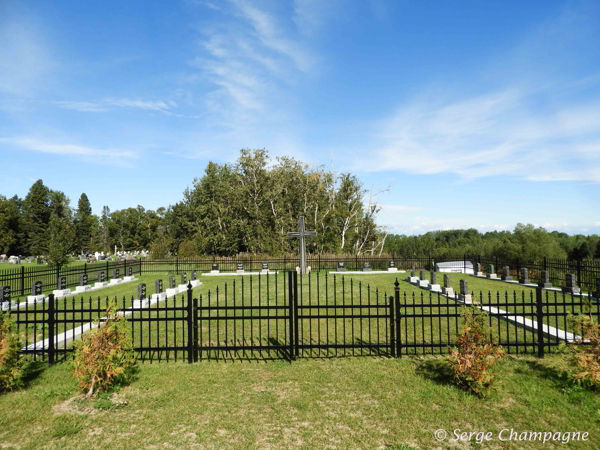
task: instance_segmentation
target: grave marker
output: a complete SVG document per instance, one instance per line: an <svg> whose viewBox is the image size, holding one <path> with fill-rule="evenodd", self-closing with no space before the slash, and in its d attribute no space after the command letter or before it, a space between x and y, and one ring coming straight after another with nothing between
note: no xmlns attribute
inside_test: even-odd
<svg viewBox="0 0 600 450"><path fill-rule="evenodd" d="M132 275L132 268L131 266L127 268L127 276L131 277Z"/></svg>
<svg viewBox="0 0 600 450"><path fill-rule="evenodd" d="M524 267L520 269L520 274L519 283L522 284L529 284L529 282L528 269Z"/></svg>
<svg viewBox="0 0 600 450"><path fill-rule="evenodd" d="M196 270L192 270L191 275L191 280L195 280L197 279L197 275Z"/></svg>
<svg viewBox="0 0 600 450"><path fill-rule="evenodd" d="M364 261L363 264L363 270L364 272L368 272L372 271L371 262L367 261Z"/></svg>
<svg viewBox="0 0 600 450"><path fill-rule="evenodd" d="M101 271L98 276L98 281L102 283L103 282L105 281L105 272L103 271Z"/></svg>
<svg viewBox="0 0 600 450"><path fill-rule="evenodd" d="M88 283L88 275L86 274L82 274L81 273L80 278L79 286L86 286Z"/></svg>
<svg viewBox="0 0 600 450"><path fill-rule="evenodd" d="M176 280L175 276L169 276L168 280L169 288L171 288L171 289L176 287Z"/></svg>
<svg viewBox="0 0 600 450"><path fill-rule="evenodd" d="M549 280L549 272L546 270L541 270L540 273L540 281L538 284L538 286L546 289L551 288L552 288L552 284Z"/></svg>
<svg viewBox="0 0 600 450"><path fill-rule="evenodd" d="M269 271L268 263L265 262L261 264L261 272L264 273L268 273Z"/></svg>
<svg viewBox="0 0 600 450"><path fill-rule="evenodd" d="M159 294L163 292L163 283L162 279L159 279L155 281L155 290L157 294Z"/></svg>
<svg viewBox="0 0 600 450"><path fill-rule="evenodd" d="M341 261L339 261L338 264L337 271L340 272L346 271L345 264L345 262Z"/></svg>
<svg viewBox="0 0 600 450"><path fill-rule="evenodd" d="M288 232L288 237L300 238L300 274L307 274L306 260L305 249L305 237L312 237L316 236L316 231L305 231L304 216L299 217L298 225L299 231L297 232Z"/></svg>
<svg viewBox="0 0 600 450"><path fill-rule="evenodd" d="M592 294L596 299L600 299L600 277L597 277L596 280L596 290Z"/></svg>
<svg viewBox="0 0 600 450"><path fill-rule="evenodd" d="M472 298L470 294L469 295L468 284L468 280L464 279L460 279L460 289L459 300L461 300L465 302L466 303L472 303Z"/></svg>
<svg viewBox="0 0 600 450"><path fill-rule="evenodd" d="M139 300L143 300L146 299L146 284L144 283L139 283L137 287L137 295Z"/></svg>
<svg viewBox="0 0 600 450"><path fill-rule="evenodd" d="M185 285L187 282L187 275L186 273L182 273L181 275L180 273L180 284Z"/></svg>
<svg viewBox="0 0 600 450"><path fill-rule="evenodd" d="M242 263L237 263L236 266L236 273L244 273L244 264Z"/></svg>
<svg viewBox="0 0 600 450"><path fill-rule="evenodd" d="M0 303L6 302L10 302L11 300L11 287L8 285L4 285L6 286L2 286L2 290L0 292Z"/></svg>
<svg viewBox="0 0 600 450"><path fill-rule="evenodd" d="M395 272L398 270L396 266L396 262L394 260L390 260L388 263L388 271L391 272Z"/></svg>
<svg viewBox="0 0 600 450"><path fill-rule="evenodd" d="M431 284L436 284L437 276L436 277L436 273L435 271L431 271Z"/></svg>
<svg viewBox="0 0 600 450"><path fill-rule="evenodd" d="M34 281L32 284L32 295L35 296L42 295L43 283L40 281Z"/></svg>
<svg viewBox="0 0 600 450"><path fill-rule="evenodd" d="M567 286L562 288L562 291L568 293L574 294L578 294L580 293L580 289L577 285L576 280L576 275L574 274L567 274L566 277L566 284Z"/></svg>
<svg viewBox="0 0 600 450"><path fill-rule="evenodd" d="M419 274L419 278L420 280L424 280L425 278L425 271L424 269L420 269Z"/></svg>
<svg viewBox="0 0 600 450"><path fill-rule="evenodd" d="M211 273L219 273L219 264L217 263L212 263L211 269Z"/></svg>
<svg viewBox="0 0 600 450"><path fill-rule="evenodd" d="M67 286L67 281L66 276L63 276L58 279L57 288L60 290L65 290Z"/></svg>
<svg viewBox="0 0 600 450"><path fill-rule="evenodd" d="M444 287L442 288L442 292L448 296L450 297L454 297L454 293L451 281L451 276L447 274L444 274Z"/></svg>
<svg viewBox="0 0 600 450"><path fill-rule="evenodd" d="M505 281L509 281L512 280L512 276L510 274L510 270L509 266L504 266L503 271L503 276L500 278Z"/></svg>
<svg viewBox="0 0 600 450"><path fill-rule="evenodd" d="M494 279L498 278L497 277L494 268L495 270L494 265L490 264L488 266L488 273L487 278Z"/></svg>
<svg viewBox="0 0 600 450"><path fill-rule="evenodd" d="M474 270L474 274L477 276L481 276L483 275L480 263L475 263Z"/></svg>

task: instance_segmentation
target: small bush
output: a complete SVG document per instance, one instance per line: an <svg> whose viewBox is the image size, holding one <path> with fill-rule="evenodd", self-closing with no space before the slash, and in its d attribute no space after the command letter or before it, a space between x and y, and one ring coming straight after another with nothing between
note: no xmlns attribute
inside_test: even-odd
<svg viewBox="0 0 600 450"><path fill-rule="evenodd" d="M22 346L15 328L15 323L8 313L0 311L0 391L10 390L22 386L25 369L25 359L20 357L19 351Z"/></svg>
<svg viewBox="0 0 600 450"><path fill-rule="evenodd" d="M150 252L153 259L163 259L167 257L169 253L170 246L166 239L160 239L153 242L151 246Z"/></svg>
<svg viewBox="0 0 600 450"><path fill-rule="evenodd" d="M570 343L563 344L562 347L567 356L567 364L565 369L569 377L575 382L584 386L597 389L600 388L600 325L593 320L590 315L569 316L569 322L574 333L581 337Z"/></svg>
<svg viewBox="0 0 600 450"><path fill-rule="evenodd" d="M486 396L493 382L493 376L489 369L505 354L503 350L490 339L490 331L486 323L488 317L486 313L470 307L461 313L462 324L459 336L456 341L456 347L450 349L449 362L453 372L455 382L461 387L470 391L481 397Z"/></svg>
<svg viewBox="0 0 600 450"><path fill-rule="evenodd" d="M184 258L189 257L193 257L197 255L196 245L194 241L186 240L187 241L182 241L179 246L178 256Z"/></svg>
<svg viewBox="0 0 600 450"><path fill-rule="evenodd" d="M103 326L88 333L76 345L74 377L78 380L81 388L87 392L86 396L89 397L98 392L107 391L115 385L126 382L133 373L136 362L133 351L129 328L126 321L122 316L114 314L115 308L113 304L106 313L108 318Z"/></svg>

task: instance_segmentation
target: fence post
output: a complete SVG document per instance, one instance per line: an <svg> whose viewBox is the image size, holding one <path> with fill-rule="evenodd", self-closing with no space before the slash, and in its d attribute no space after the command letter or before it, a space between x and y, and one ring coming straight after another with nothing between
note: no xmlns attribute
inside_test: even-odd
<svg viewBox="0 0 600 450"><path fill-rule="evenodd" d="M395 284L395 312L396 328L395 326L396 334L396 357L401 357L401 344L400 311L400 289L398 279L396 279Z"/></svg>
<svg viewBox="0 0 600 450"><path fill-rule="evenodd" d="M548 259L545 255L544 260L544 270L546 270L547 272L548 268Z"/></svg>
<svg viewBox="0 0 600 450"><path fill-rule="evenodd" d="M581 278L581 259L578 259L577 262L576 270L577 272L577 280L576 280L579 286L582 287Z"/></svg>
<svg viewBox="0 0 600 450"><path fill-rule="evenodd" d="M179 259L180 258L176 257L176 274L179 274Z"/></svg>
<svg viewBox="0 0 600 450"><path fill-rule="evenodd" d="M397 342L396 344L395 327L395 318L394 311L395 299L393 296L389 296L388 301L389 299L390 315L390 338L391 356L396 358L396 348Z"/></svg>
<svg viewBox="0 0 600 450"><path fill-rule="evenodd" d="M295 270L293 273L294 283L294 324L295 346L295 356L298 357L299 355L299 335L298 314L299 310L298 305L298 287L297 283L298 279L298 274Z"/></svg>
<svg viewBox="0 0 600 450"><path fill-rule="evenodd" d="M536 287L536 308L537 330L538 334L537 338L538 342L538 358L544 358L544 344L543 321L543 304L542 299L543 293L541 287Z"/></svg>
<svg viewBox="0 0 600 450"><path fill-rule="evenodd" d="M187 315L188 337L187 347L188 359L188 363L190 364L194 362L194 314L192 286L190 281L187 287Z"/></svg>
<svg viewBox="0 0 600 450"><path fill-rule="evenodd" d="M106 274L108 278L109 276L109 263L107 259L106 264Z"/></svg>
<svg viewBox="0 0 600 450"><path fill-rule="evenodd" d="M60 288L59 284L60 276L60 265L57 264L56 267L56 284L55 282L56 289L58 289Z"/></svg>
<svg viewBox="0 0 600 450"><path fill-rule="evenodd" d="M24 266L21 266L20 269L20 285L21 287L20 292L21 290L20 295L23 296L24 294L24 270L25 270Z"/></svg>
<svg viewBox="0 0 600 450"><path fill-rule="evenodd" d="M48 298L47 318L48 330L48 347L47 351L48 355L48 364L53 365L55 361L55 313L54 294L50 294Z"/></svg>
<svg viewBox="0 0 600 450"><path fill-rule="evenodd" d="M84 274L87 274L87 263L88 262L84 263Z"/></svg>
<svg viewBox="0 0 600 450"><path fill-rule="evenodd" d="M463 255L463 270L464 272L462 273L466 274L467 273L466 270L466 261L467 257L465 252Z"/></svg>
<svg viewBox="0 0 600 450"><path fill-rule="evenodd" d="M289 349L290 359L294 359L294 355L295 353L294 349L295 337L294 331L293 298L294 291L293 290L293 272L288 270L288 303L289 325Z"/></svg>
<svg viewBox="0 0 600 450"><path fill-rule="evenodd" d="M127 276L127 258L125 255L124 262L124 276Z"/></svg>
<svg viewBox="0 0 600 450"><path fill-rule="evenodd" d="M198 362L199 359L198 344L198 299L193 297L193 319L194 337L194 341L193 345L194 349L194 362Z"/></svg>

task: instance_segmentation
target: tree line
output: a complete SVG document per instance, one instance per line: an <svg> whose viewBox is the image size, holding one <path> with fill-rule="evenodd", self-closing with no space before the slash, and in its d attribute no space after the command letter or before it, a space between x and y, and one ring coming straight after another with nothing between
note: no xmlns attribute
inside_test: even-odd
<svg viewBox="0 0 600 450"><path fill-rule="evenodd" d="M459 230L435 231L416 236L396 235L391 235L387 237L384 248L387 253L409 258L413 256L430 256L434 258L460 258L463 254L476 255L506 259L541 260L545 257L560 259L580 260L592 258L600 258L600 237L596 235L585 236L580 234L572 235L556 231L549 232L541 227L536 227L530 224L518 224L513 231L496 231L481 233L475 229Z"/></svg>
<svg viewBox="0 0 600 450"><path fill-rule="evenodd" d="M289 157L270 158L267 151L243 149L235 164L219 164L209 162L202 176L194 179L192 187L183 191L183 199L174 205L148 210L141 206L114 211L104 206L100 215L94 215L87 195L82 193L75 207L71 207L70 200L63 192L51 189L38 179L31 187L25 198L0 196L0 253L11 255L47 255L51 262L64 264L67 254L99 251L126 250L150 249L155 258L169 255L190 256L206 254L228 256L244 253L278 255L297 252L298 241L287 237L287 232L296 230L299 215L304 215L307 229L317 230L317 237L309 240L307 250L313 253L340 253L359 254L384 250L385 233L375 224L379 209L371 202L375 194L365 190L357 177L350 173L335 173L320 167L314 168Z"/></svg>

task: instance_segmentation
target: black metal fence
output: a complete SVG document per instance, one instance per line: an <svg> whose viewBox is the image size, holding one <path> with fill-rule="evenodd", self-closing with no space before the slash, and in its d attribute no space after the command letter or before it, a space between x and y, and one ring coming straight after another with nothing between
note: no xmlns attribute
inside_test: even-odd
<svg viewBox="0 0 600 450"><path fill-rule="evenodd" d="M80 275L87 275L89 284L99 281L99 274L103 271L106 279L110 277L114 269L120 269L120 276L126 276L130 267L133 274L140 274L141 270L142 260L128 260L99 262L59 267L55 266L46 266L38 267L34 266L28 267L23 266L12 269L6 269L0 270L0 286L10 285L12 296L21 296L31 294L32 284L37 281L41 281L45 290L59 289L58 282L61 277L66 277L66 288L80 285Z"/></svg>
<svg viewBox="0 0 600 450"><path fill-rule="evenodd" d="M445 353L455 342L460 330L461 312L471 305L435 292L403 288L397 280L387 292L372 288L368 283L352 281L352 277L317 273L302 276L292 271L279 274L243 277L194 299L190 285L187 293L148 307L132 309L132 300L122 299L118 310L131 324L131 336L139 359L150 361L186 360L192 362L202 359L292 359L300 357L390 356ZM587 301L589 297L539 289L527 291L479 294L473 297L473 313L486 313L492 339L514 354L535 354L542 357L566 340L576 339L581 330L575 329L568 319L569 315L588 314L596 322L600 321L600 303ZM10 311L17 319L17 328L24 343L23 353L47 359L50 363L73 352L72 342L104 319L109 300L55 299L52 295L48 302Z"/></svg>

